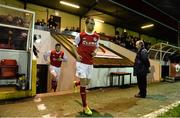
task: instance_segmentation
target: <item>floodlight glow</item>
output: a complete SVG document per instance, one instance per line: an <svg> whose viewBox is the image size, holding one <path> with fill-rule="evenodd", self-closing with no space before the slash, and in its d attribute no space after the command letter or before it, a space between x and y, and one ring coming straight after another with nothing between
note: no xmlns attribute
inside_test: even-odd
<svg viewBox="0 0 180 118"><path fill-rule="evenodd" d="M154 26L154 24L148 24L150 25L145 25L140 28L142 29L149 28Z"/></svg>
<svg viewBox="0 0 180 118"><path fill-rule="evenodd" d="M73 4L68 2L62 1L60 1L60 4L66 5L72 7L76 8L80 8L80 6L78 5Z"/></svg>

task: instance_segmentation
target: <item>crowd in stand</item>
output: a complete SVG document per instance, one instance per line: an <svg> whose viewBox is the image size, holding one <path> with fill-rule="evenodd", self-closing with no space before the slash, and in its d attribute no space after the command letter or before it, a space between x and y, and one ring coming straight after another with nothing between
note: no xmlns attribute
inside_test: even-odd
<svg viewBox="0 0 180 118"><path fill-rule="evenodd" d="M36 20L35 25L44 26L48 25L47 24L47 22L46 24L44 19L43 18L41 22L38 18L37 21Z"/></svg>
<svg viewBox="0 0 180 118"><path fill-rule="evenodd" d="M120 35L119 31L116 31L115 35L112 39L113 42L117 44L127 48L128 49L133 50L131 51L136 51L136 43L139 39L140 41L140 38L130 35L126 32L124 32L121 34ZM151 45L151 43L149 42L144 41L145 47L147 49L149 49Z"/></svg>
<svg viewBox="0 0 180 118"><path fill-rule="evenodd" d="M38 19L37 20L35 23L35 28L45 30L53 29L56 30L57 28L56 27L58 26L57 23L56 23L54 18L52 17L54 16L50 16L49 20L48 18L47 24L43 18L41 21Z"/></svg>
<svg viewBox="0 0 180 118"><path fill-rule="evenodd" d="M43 18L41 21L38 19L37 20L35 23L35 28L44 30L53 29L57 29L57 24L54 19L52 15L48 20L47 22L47 24ZM75 28L74 26L72 27L70 27L70 30L67 26L64 30L66 32L70 32L68 31L73 32L80 32L80 28L78 27Z"/></svg>

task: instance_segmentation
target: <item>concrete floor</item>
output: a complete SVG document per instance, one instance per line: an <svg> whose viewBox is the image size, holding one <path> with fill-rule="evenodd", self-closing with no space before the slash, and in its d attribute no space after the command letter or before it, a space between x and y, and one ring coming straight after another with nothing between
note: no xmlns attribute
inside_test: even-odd
<svg viewBox="0 0 180 118"><path fill-rule="evenodd" d="M101 88L88 91L88 103L91 108L93 112L93 117L140 117L150 113L166 106L170 104L180 100L180 82L170 83L164 82L160 82L162 83L150 84L148 86L148 95L146 99L140 98L135 98L134 96L138 91L137 86L133 86L126 88L120 88L116 87L112 88ZM79 93L72 93L60 95L62 93L49 93L51 94L39 95L35 96L37 97L17 100L5 101L0 101L0 117L56 117L88 117L82 113L81 101Z"/></svg>

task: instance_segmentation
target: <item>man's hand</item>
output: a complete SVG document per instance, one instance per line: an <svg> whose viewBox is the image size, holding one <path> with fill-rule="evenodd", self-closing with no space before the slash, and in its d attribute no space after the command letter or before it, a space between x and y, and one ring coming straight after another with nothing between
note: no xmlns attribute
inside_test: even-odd
<svg viewBox="0 0 180 118"><path fill-rule="evenodd" d="M57 60L58 61L62 61L63 59L59 57Z"/></svg>
<svg viewBox="0 0 180 118"><path fill-rule="evenodd" d="M93 57L96 56L96 52L92 52L91 54Z"/></svg>
<svg viewBox="0 0 180 118"><path fill-rule="evenodd" d="M79 62L81 62L82 58L80 55L77 55L76 60Z"/></svg>

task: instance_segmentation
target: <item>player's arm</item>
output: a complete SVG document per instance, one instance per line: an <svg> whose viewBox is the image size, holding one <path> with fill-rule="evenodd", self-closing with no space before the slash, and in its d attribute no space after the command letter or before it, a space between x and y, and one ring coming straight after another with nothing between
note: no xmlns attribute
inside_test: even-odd
<svg viewBox="0 0 180 118"><path fill-rule="evenodd" d="M67 56L64 52L63 58L61 58L61 61L66 62L67 62L68 58L67 60Z"/></svg>
<svg viewBox="0 0 180 118"><path fill-rule="evenodd" d="M99 49L103 52L105 53L105 51L100 45L99 47L99 43L100 39L99 39L96 46L97 47L95 51L90 54L94 57L95 55L96 57L97 52Z"/></svg>
<svg viewBox="0 0 180 118"><path fill-rule="evenodd" d="M75 38L74 42L73 43L73 47L72 48L76 58L76 60L80 62L81 60L81 56L78 54L77 49L78 45L80 41L80 34L78 34Z"/></svg>

